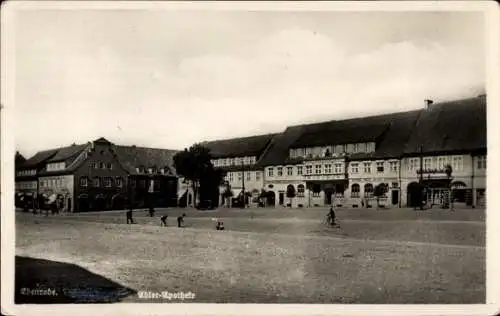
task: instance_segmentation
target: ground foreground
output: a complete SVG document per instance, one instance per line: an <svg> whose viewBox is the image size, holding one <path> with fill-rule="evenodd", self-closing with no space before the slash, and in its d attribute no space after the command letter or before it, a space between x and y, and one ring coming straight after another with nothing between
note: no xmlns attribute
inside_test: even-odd
<svg viewBox="0 0 500 316"><path fill-rule="evenodd" d="M191 211L171 209L158 211L152 219L143 211L135 211L136 224L126 226L124 212L92 213L52 217L21 213L16 216L16 285L18 289L37 285L57 289L59 302L165 302L169 300L139 298L142 291L192 292L196 295L193 302L328 303L485 303L485 237L484 210L415 212L408 210L374 211L355 210L339 211L341 229L331 228L321 224L326 210L243 210ZM187 215L185 228L174 227L175 218L184 211ZM214 229L216 218L223 220L228 230L221 232ZM169 214L169 227L160 227L159 216ZM36 302L32 299L16 292L17 302Z"/></svg>

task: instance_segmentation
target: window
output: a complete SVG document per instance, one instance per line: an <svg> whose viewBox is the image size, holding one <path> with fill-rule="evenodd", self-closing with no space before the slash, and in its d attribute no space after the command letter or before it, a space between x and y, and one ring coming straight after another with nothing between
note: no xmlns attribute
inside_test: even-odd
<svg viewBox="0 0 500 316"><path fill-rule="evenodd" d="M332 172L332 165L330 164L325 164L325 173L327 174L331 174Z"/></svg>
<svg viewBox="0 0 500 316"><path fill-rule="evenodd" d="M116 186L121 188L122 186L123 188L123 179L121 177L117 177L115 180L115 182Z"/></svg>
<svg viewBox="0 0 500 316"><path fill-rule="evenodd" d="M371 173L371 164L370 162L366 162L365 164L364 162L364 173Z"/></svg>
<svg viewBox="0 0 500 316"><path fill-rule="evenodd" d="M480 169L486 169L486 163L487 161L486 156L478 156L477 159L477 168Z"/></svg>
<svg viewBox="0 0 500 316"><path fill-rule="evenodd" d="M444 169L444 168L446 164L446 157L438 157L437 162L437 169L441 170Z"/></svg>
<svg viewBox="0 0 500 316"><path fill-rule="evenodd" d="M86 177L81 177L80 180L80 186L84 188L88 187L88 178Z"/></svg>
<svg viewBox="0 0 500 316"><path fill-rule="evenodd" d="M384 162L376 162L377 173L383 173L384 171Z"/></svg>
<svg viewBox="0 0 500 316"><path fill-rule="evenodd" d="M409 158L409 163L408 167L409 171L413 171L417 169L419 159L417 158L411 158L410 160Z"/></svg>
<svg viewBox="0 0 500 316"><path fill-rule="evenodd" d="M364 196L368 198L373 197L373 185L369 183L367 184L365 184L364 189Z"/></svg>
<svg viewBox="0 0 500 316"><path fill-rule="evenodd" d="M93 181L93 186L96 187L100 187L100 179L97 177L95 177Z"/></svg>
<svg viewBox="0 0 500 316"><path fill-rule="evenodd" d="M326 157L331 157L331 153L329 148L327 148L324 155Z"/></svg>
<svg viewBox="0 0 500 316"><path fill-rule="evenodd" d="M238 176L238 181L242 181L243 177L242 179L242 172L237 172Z"/></svg>
<svg viewBox="0 0 500 316"><path fill-rule="evenodd" d="M461 171L463 167L463 165L462 156L454 156L453 159L453 170L456 171Z"/></svg>
<svg viewBox="0 0 500 316"><path fill-rule="evenodd" d="M359 184L353 184L351 187L351 197L359 197L360 193L360 188Z"/></svg>
<svg viewBox="0 0 500 316"><path fill-rule="evenodd" d="M268 176L270 177L274 177L274 168L269 168L268 171Z"/></svg>
<svg viewBox="0 0 500 316"><path fill-rule="evenodd" d="M303 184L299 184L297 188L297 196L300 197L304 197L305 188Z"/></svg>
<svg viewBox="0 0 500 316"><path fill-rule="evenodd" d="M342 173L342 164L339 163L335 163L334 168L335 166L335 174L339 174Z"/></svg>
<svg viewBox="0 0 500 316"><path fill-rule="evenodd" d="M355 153L359 152L359 144L354 144L353 147L353 152Z"/></svg>
<svg viewBox="0 0 500 316"><path fill-rule="evenodd" d="M232 182L234 181L234 177L233 172L229 172L229 181Z"/></svg>
<svg viewBox="0 0 500 316"><path fill-rule="evenodd" d="M287 167L287 174L288 176L292 176L293 174L293 167Z"/></svg>
<svg viewBox="0 0 500 316"><path fill-rule="evenodd" d="M322 165L316 165L315 168L315 173L317 174L321 174L322 169Z"/></svg>
<svg viewBox="0 0 500 316"><path fill-rule="evenodd" d="M257 171L256 174L256 181L260 181L261 175L259 171Z"/></svg>
<svg viewBox="0 0 500 316"><path fill-rule="evenodd" d="M351 165L351 169L352 173L358 173L359 171L359 164L357 163L352 163Z"/></svg>
<svg viewBox="0 0 500 316"><path fill-rule="evenodd" d="M247 172L246 175L246 179L247 181L251 181L251 172Z"/></svg>
<svg viewBox="0 0 500 316"><path fill-rule="evenodd" d="M398 170L398 162L396 161L391 161L390 164L390 171L393 172L397 172Z"/></svg>
<svg viewBox="0 0 500 316"><path fill-rule="evenodd" d="M100 165L100 169L105 169L106 168L105 163L101 162Z"/></svg>
<svg viewBox="0 0 500 316"><path fill-rule="evenodd" d="M308 165L307 167L306 165L306 174L312 174L312 165Z"/></svg>
<svg viewBox="0 0 500 316"><path fill-rule="evenodd" d="M109 188L111 187L111 178L107 177L105 178L104 179L104 187Z"/></svg>
<svg viewBox="0 0 500 316"><path fill-rule="evenodd" d="M303 173L303 167L301 166L297 166L297 175L302 175Z"/></svg>
<svg viewBox="0 0 500 316"><path fill-rule="evenodd" d="M321 185L317 184L314 184L313 187L313 197L319 197L321 192Z"/></svg>
<svg viewBox="0 0 500 316"><path fill-rule="evenodd" d="M283 169L282 167L278 167L277 170L277 176L280 177L283 175Z"/></svg>
<svg viewBox="0 0 500 316"><path fill-rule="evenodd" d="M432 167L432 158L430 157L426 157L425 159L424 157L423 165L423 169L426 170L430 170Z"/></svg>
<svg viewBox="0 0 500 316"><path fill-rule="evenodd" d="M110 163L109 162L107 166L109 170L112 170L113 169L113 165Z"/></svg>

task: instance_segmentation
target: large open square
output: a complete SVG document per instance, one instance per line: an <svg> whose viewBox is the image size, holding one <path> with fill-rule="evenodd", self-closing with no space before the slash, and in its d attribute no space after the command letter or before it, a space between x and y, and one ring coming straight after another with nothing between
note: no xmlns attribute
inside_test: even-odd
<svg viewBox="0 0 500 316"><path fill-rule="evenodd" d="M58 293L52 301L44 297L43 302L179 302L175 300L144 298L144 292L192 292L196 297L183 302L282 303L479 303L485 303L485 212L481 209L416 211L412 209L377 210L373 209L337 210L339 229L323 224L327 208L299 209L224 209L209 211L170 208L157 210L153 218L143 210L134 210L135 224L126 225L125 211L115 211L49 216L16 211L16 303L37 303L36 297L21 294L19 289L37 287L55 289ZM177 228L176 217L186 212L185 227ZM216 219L224 221L226 231L215 231ZM160 217L168 214L168 227L160 227Z"/></svg>

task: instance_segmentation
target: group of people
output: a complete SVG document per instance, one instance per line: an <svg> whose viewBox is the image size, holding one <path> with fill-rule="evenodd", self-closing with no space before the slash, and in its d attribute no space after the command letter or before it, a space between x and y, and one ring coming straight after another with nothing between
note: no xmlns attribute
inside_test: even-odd
<svg viewBox="0 0 500 316"><path fill-rule="evenodd" d="M58 195L50 198L41 194L33 197L21 197L22 208L24 212L29 212L31 208L34 214L42 213L44 210L47 217L50 213L55 214L59 214L64 208L64 199L62 195Z"/></svg>
<svg viewBox="0 0 500 316"><path fill-rule="evenodd" d="M133 218L133 211L134 210L130 209L126 212L126 216L127 224L134 224L136 223ZM184 212L183 214L177 217L177 223L178 227L183 227L184 221L184 217L185 219L186 215ZM167 225L168 215L165 215L160 218L161 224L159 225L166 227ZM150 208L150 209L145 211L149 211L150 216L153 217L154 215L154 209Z"/></svg>

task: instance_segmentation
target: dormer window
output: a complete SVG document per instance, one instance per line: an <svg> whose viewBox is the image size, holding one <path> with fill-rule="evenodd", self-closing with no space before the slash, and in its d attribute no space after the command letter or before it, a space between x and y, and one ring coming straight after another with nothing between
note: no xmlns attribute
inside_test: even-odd
<svg viewBox="0 0 500 316"><path fill-rule="evenodd" d="M331 153L329 148L327 148L324 154L325 157L331 157Z"/></svg>

